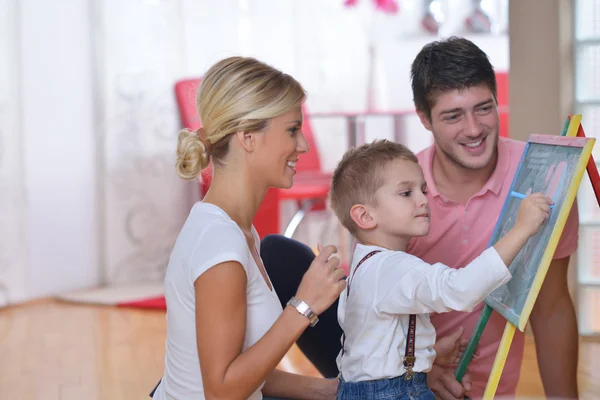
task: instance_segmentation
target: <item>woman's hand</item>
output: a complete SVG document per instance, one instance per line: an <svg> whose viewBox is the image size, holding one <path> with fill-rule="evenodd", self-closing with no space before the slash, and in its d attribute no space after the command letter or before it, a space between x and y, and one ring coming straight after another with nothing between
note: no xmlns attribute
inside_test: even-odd
<svg viewBox="0 0 600 400"><path fill-rule="evenodd" d="M344 269L339 267L339 258L332 255L337 252L336 246L330 245L323 247L319 246L319 253L314 260L304 276L297 292L296 297L308 304L308 305L317 316L330 307L339 296L346 286Z"/></svg>

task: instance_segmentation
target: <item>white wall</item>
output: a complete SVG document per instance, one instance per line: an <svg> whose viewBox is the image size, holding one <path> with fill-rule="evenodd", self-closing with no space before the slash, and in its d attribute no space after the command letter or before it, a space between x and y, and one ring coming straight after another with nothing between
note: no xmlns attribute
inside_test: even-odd
<svg viewBox="0 0 600 400"><path fill-rule="evenodd" d="M12 301L22 301L26 296L28 286L27 277L27 250L25 228L26 207L23 180L23 163L22 140L20 125L21 99L19 88L18 29L16 0L0 0L0 36L0 307Z"/></svg>
<svg viewBox="0 0 600 400"><path fill-rule="evenodd" d="M401 13L393 16L372 13L372 1L362 1L356 9L344 8L342 0L273 1L269 0L103 0L67 0L56 2L37 0L0 0L0 215L0 305L6 303L3 287L8 287L11 302L104 283L114 283L162 279L173 242L197 193L195 185L181 181L174 172L174 151L179 122L172 86L179 77L199 76L218 59L234 54L253 55L297 77L308 90L308 110L313 112L365 110L368 75L368 40L376 42L376 107L387 109L412 109L409 75L410 63L422 45L436 38L418 32L418 0L401 1ZM331 170L347 146L345 122L339 120L313 121L324 167ZM488 54L499 71L508 68L507 37L472 37ZM417 151L431 141L415 119L407 121L407 144ZM462 23L470 0L446 0L448 13L454 8L462 12L450 14L446 32ZM369 119L366 139L392 136L390 119ZM377 29L368 29L371 17Z"/></svg>
<svg viewBox="0 0 600 400"><path fill-rule="evenodd" d="M20 41L21 132L24 144L24 183L27 196L26 218L29 296L35 297L95 284L99 278L96 207L97 209L93 111L90 21L89 1L73 0L54 2L23 0L18 3L18 18Z"/></svg>
<svg viewBox="0 0 600 400"><path fill-rule="evenodd" d="M185 75L198 77L216 61L229 55L242 54L256 57L294 75L305 87L308 93L307 105L309 112L364 111L367 105L368 61L368 41L376 43L375 87L376 107L386 110L413 110L410 86L410 63L424 44L437 38L423 32L419 26L421 1L410 0L399 2L402 10L394 16L375 11L371 1L360 1L358 7L346 8L343 0L313 0L273 2L269 0L226 0L221 2L182 0L184 20ZM507 35L472 35L460 29L470 11L471 0L447 0L442 3L446 18L441 34L447 36L454 34L467 36L487 52L494 67L501 72L509 69L508 40ZM319 148L329 150L321 155L324 168L331 171L347 147L345 122L340 118L313 120ZM416 152L431 144L430 136L421 126L416 117L408 117L404 129L409 133L406 144ZM391 136L392 122L390 118L372 117L366 121L366 140ZM506 19L507 0L497 1L500 19Z"/></svg>
<svg viewBox="0 0 600 400"><path fill-rule="evenodd" d="M92 74L90 52L90 12L87 1L75 0L54 3L31 0L1 0L0 8L0 130L0 305L96 284L99 278L95 182Z"/></svg>
<svg viewBox="0 0 600 400"><path fill-rule="evenodd" d="M100 23L95 31L100 49L98 55L105 143L103 176L104 192L105 250L103 255L107 281L115 283L134 280L158 279L162 276L173 243L189 208L190 190L197 190L177 179L172 167L174 140L179 124L172 94L174 82L182 77L199 77L217 60L236 54L254 56L295 76L308 89L308 111L356 111L365 109L368 72L367 44L370 37L378 43L378 107L386 109L412 109L412 101L409 80L410 61L424 44L432 40L432 36L414 35L407 40L402 36L410 33L409 22L419 14L415 7L395 16L381 16L368 1L353 9L344 8L342 1L305 0L301 1L241 0L205 1L191 0L169 1L131 0L127 2L107 0L97 7L95 14ZM339 119L326 121L313 121L324 167L331 171L347 147L345 122ZM473 38L491 53L492 62L501 70L507 69L507 37L483 37ZM407 121L408 145L418 151L430 143L430 137L414 119ZM391 120L379 119L368 121L366 139L391 136ZM470 11L470 1L452 0L446 3L465 9L454 17L454 29ZM369 33L369 17L377 29Z"/></svg>
<svg viewBox="0 0 600 400"><path fill-rule="evenodd" d="M183 74L185 53L182 49L184 21L188 20L178 1L118 0L97 1L94 12L96 24L94 29L97 66L97 81L99 93L100 127L97 132L101 140L101 165L99 169L101 188L103 230L102 234L103 280L108 283L155 281L162 279L174 242L191 205L192 191L197 188L195 183L182 181L176 174L174 166L176 143L179 121L173 93L174 81Z"/></svg>

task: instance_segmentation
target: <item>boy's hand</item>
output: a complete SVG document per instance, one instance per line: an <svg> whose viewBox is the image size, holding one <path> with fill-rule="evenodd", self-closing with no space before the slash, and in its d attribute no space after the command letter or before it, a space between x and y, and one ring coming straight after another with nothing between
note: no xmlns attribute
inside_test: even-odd
<svg viewBox="0 0 600 400"><path fill-rule="evenodd" d="M522 200L514 227L530 237L536 234L544 223L550 216L550 205L553 204L552 200L540 193L533 193Z"/></svg>

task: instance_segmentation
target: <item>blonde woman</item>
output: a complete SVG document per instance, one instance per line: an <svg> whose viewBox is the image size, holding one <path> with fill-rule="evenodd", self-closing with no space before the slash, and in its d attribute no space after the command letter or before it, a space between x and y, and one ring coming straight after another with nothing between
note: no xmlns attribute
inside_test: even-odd
<svg viewBox="0 0 600 400"><path fill-rule="evenodd" d="M338 381L293 375L275 368L303 331L318 322L318 315L331 306L345 287L344 272L338 265L335 246L326 246L315 259L288 305L283 309L259 255L260 239L251 223L269 187L288 188L292 186L299 155L310 150L302 133L302 105L306 95L300 84L290 76L252 58L232 57L218 62L207 71L197 92L197 109L204 128L195 132L181 131L177 150L177 172L184 179L195 179L212 160L214 175L210 189L203 200L194 205L172 251L165 280L167 308L167 336L164 374L153 395L153 399L261 399L263 395L290 398L317 399L335 398Z"/></svg>

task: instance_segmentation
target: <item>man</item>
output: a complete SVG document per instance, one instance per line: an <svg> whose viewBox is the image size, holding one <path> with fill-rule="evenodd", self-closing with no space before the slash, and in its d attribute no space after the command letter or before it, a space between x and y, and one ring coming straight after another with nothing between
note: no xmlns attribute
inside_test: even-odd
<svg viewBox="0 0 600 400"><path fill-rule="evenodd" d="M414 103L423 126L433 133L434 144L417 155L428 184L428 194L432 224L430 234L411 241L408 251L430 263L440 262L455 268L463 267L488 247L494 228L523 152L525 143L499 137L499 126L495 74L486 54L470 41L459 37L426 44L412 63L412 84ZM567 288L567 270L570 256L577 249L578 229L578 212L574 204L530 319L535 339L541 375L547 397L570 399L578 397L577 380L578 335L574 307ZM439 398L446 400L462 399L466 392L475 399L483 394L506 322L499 314L494 312L480 340L476 356L469 365L472 383L465 381L463 386L454 379L453 369L434 366L428 377L428 383ZM314 257L310 249L297 242L278 236L265 237L261 245L261 256L283 305L294 293ZM336 374L335 357L340 349L341 330L337 324L337 302L321 316L321 320L315 329L307 330L297 344L323 375L330 377ZM497 397L513 397L518 383L524 344L524 334L516 332L497 392ZM470 313L447 313L430 316L440 340L463 326L465 339L470 336L481 312L482 304Z"/></svg>
<svg viewBox="0 0 600 400"><path fill-rule="evenodd" d="M433 134L434 145L417 154L428 184L432 223L429 235L412 241L407 251L431 263L440 262L456 268L463 267L488 247L494 228L519 164L525 144L499 137L499 121L497 109L497 91L494 71L485 53L470 41L459 37L427 44L413 61L411 72L414 103L423 126ZM576 251L578 235L578 213L574 205L530 318L535 340L542 379L547 397L577 398L576 374L578 350L578 335L574 308L567 287L567 271L570 255ZM481 338L478 348L479 357L469 364L473 383L472 397L482 396L506 322L500 314L494 312ZM519 377L524 344L524 335L518 332L514 338L497 392L497 396L514 396ZM484 304L469 313L447 313L430 316L440 338L447 335L459 326L464 326L466 333L472 332ZM441 398L453 398L441 378L435 388Z"/></svg>

